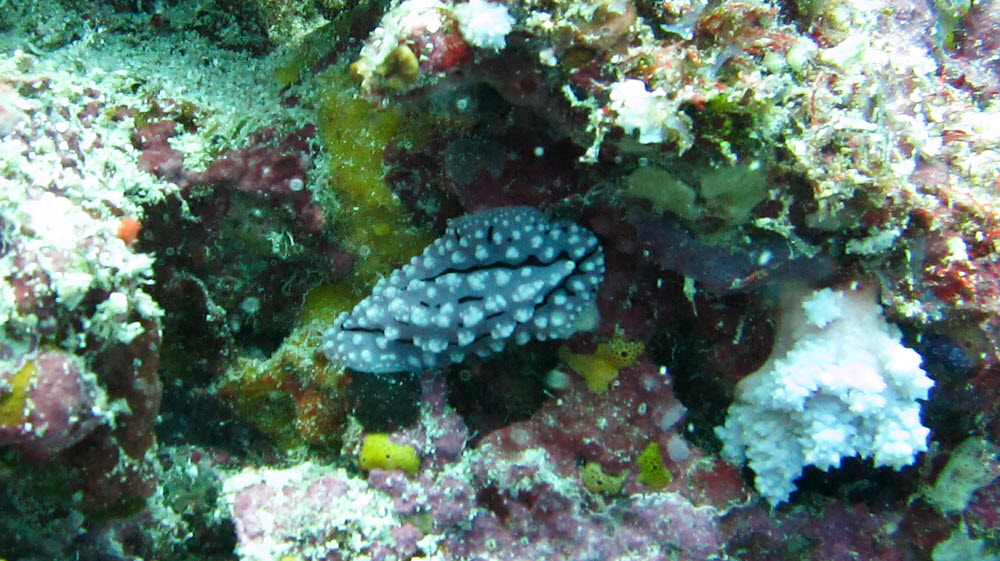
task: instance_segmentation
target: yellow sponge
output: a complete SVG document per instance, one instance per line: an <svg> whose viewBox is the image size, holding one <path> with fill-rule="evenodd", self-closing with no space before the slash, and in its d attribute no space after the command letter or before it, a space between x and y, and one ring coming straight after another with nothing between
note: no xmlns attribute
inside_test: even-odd
<svg viewBox="0 0 1000 561"><path fill-rule="evenodd" d="M367 435L362 444L359 456L359 464L362 469L402 470L412 476L416 474L419 468L420 461L415 450L412 446L392 443L386 433L372 433Z"/></svg>
<svg viewBox="0 0 1000 561"><path fill-rule="evenodd" d="M25 363L21 370L7 379L8 389L0 388L0 427L16 427L24 423L29 409L28 400L28 392L35 379L36 369L36 364L34 360Z"/></svg>
<svg viewBox="0 0 1000 561"><path fill-rule="evenodd" d="M628 341L622 333L616 333L608 343L600 344L592 354L572 354L566 346L560 347L559 356L564 362L584 378L589 389L597 394L606 392L620 370L635 365L639 356L645 350L642 341Z"/></svg>
<svg viewBox="0 0 1000 561"><path fill-rule="evenodd" d="M636 459L635 462L639 469L637 480L650 489L661 489L669 484L672 480L672 475L666 467L661 456L659 446L656 442L651 442Z"/></svg>
<svg viewBox="0 0 1000 561"><path fill-rule="evenodd" d="M589 462L581 468L580 473L581 479L585 488L592 493L604 495L614 495L620 493L625 481L626 475L623 473L617 476L606 473L597 462Z"/></svg>

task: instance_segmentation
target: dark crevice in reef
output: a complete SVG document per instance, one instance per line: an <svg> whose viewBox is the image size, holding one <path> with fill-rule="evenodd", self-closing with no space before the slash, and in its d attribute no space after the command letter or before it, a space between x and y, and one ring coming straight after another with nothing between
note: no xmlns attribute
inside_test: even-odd
<svg viewBox="0 0 1000 561"><path fill-rule="evenodd" d="M223 450L237 457L273 458L275 453L266 436L260 430L244 421L229 405L210 392L193 387L180 381L165 384L160 415L156 427L157 439L160 444L166 446L200 446L217 450Z"/></svg>
<svg viewBox="0 0 1000 561"><path fill-rule="evenodd" d="M300 258L275 253L273 245L282 241L274 237L282 230L275 225L252 220L258 201L238 193L230 193L224 209L216 207L217 197L189 197L186 204L197 220L185 218L181 201L175 197L149 210L143 224L143 235L138 249L156 255L154 297L167 313L164 319L164 342L183 344L186 360L196 357L213 370L221 348L227 341L249 353L267 357L276 349L294 326L305 290L329 277L329 265L305 252ZM193 374L189 371L177 373L183 376Z"/></svg>
<svg viewBox="0 0 1000 561"><path fill-rule="evenodd" d="M930 391L930 398L921 408L921 423L932 430L933 440L945 446L956 446L971 434L975 434L982 429L977 428L975 411L983 407L982 401L989 398L976 391L970 380L976 373L976 356L988 356L990 342L975 336L977 320L945 322L917 329L905 324L898 324L903 332L903 344L919 352L923 360L921 366L936 383Z"/></svg>
<svg viewBox="0 0 1000 561"><path fill-rule="evenodd" d="M449 403L463 418L470 431L470 442L473 446L483 437L493 431L529 418L543 405L549 394L544 381L547 373L557 366L558 361L554 349L550 344L534 342L484 360L470 359L445 371L449 390Z"/></svg>
<svg viewBox="0 0 1000 561"><path fill-rule="evenodd" d="M385 375L349 371L349 382L346 387L346 398L352 413L367 432L388 432L413 424L417 419L419 413L421 398L421 387L419 375L405 372Z"/></svg>
<svg viewBox="0 0 1000 561"><path fill-rule="evenodd" d="M237 356L265 358L276 350L294 326L305 290L324 279L322 259L275 257L266 233L275 231L275 225L250 220L259 201L239 193L228 193L222 202L211 186L187 191L185 201L176 195L147 210L136 250L154 255L154 282L147 290L164 311L162 319L161 370L165 391L157 433L162 443L192 442L222 449L239 456L271 454L266 437L239 419L239 415L210 388Z"/></svg>
<svg viewBox="0 0 1000 561"><path fill-rule="evenodd" d="M708 451L717 451L722 447L714 432L714 427L724 424L726 412L733 400L736 384L744 377L759 368L769 357L773 343L774 328L768 303L757 294L713 295L701 292L695 297L694 308L698 313L674 319L670 327L651 340L647 350L654 362L667 366L674 384L675 395L687 408L686 436L696 445Z"/></svg>
<svg viewBox="0 0 1000 561"><path fill-rule="evenodd" d="M844 457L840 466L824 471L812 466L806 466L801 477L796 480L797 497L803 498L813 495L824 497L834 497L847 502L865 504L875 509L891 509L903 507L914 491L917 469L909 466L900 471L887 467L876 468L871 458L866 460L856 457Z"/></svg>

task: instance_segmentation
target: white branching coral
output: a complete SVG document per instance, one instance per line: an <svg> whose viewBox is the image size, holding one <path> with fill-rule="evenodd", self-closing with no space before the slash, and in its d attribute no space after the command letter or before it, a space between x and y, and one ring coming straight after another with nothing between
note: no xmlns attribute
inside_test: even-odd
<svg viewBox="0 0 1000 561"><path fill-rule="evenodd" d="M677 140L681 153L693 144L689 124L679 111L677 102L668 98L662 87L649 91L643 81L636 79L627 79L613 84L609 87L609 102L608 107L615 115L614 124L620 127L628 134L638 133L638 141L642 144L660 143L669 140Z"/></svg>
<svg viewBox="0 0 1000 561"><path fill-rule="evenodd" d="M920 367L921 357L917 352L902 345L900 329L885 320L873 290L837 291L826 289L807 294L789 294L773 354L763 367L740 382L736 401L729 409L725 425L715 430L724 443L723 457L736 464L746 462L754 470L757 490L774 505L787 500L804 466L813 465L824 470L839 466L842 458L854 456L873 458L876 465L899 469L913 462L917 453L925 451L929 430L920 424L920 400L926 400L933 382Z"/></svg>
<svg viewBox="0 0 1000 561"><path fill-rule="evenodd" d="M509 13L506 5L499 3L482 0L470 0L468 3L455 5L453 12L459 23L459 28L463 37L472 45L497 51L503 49L506 45L506 36L511 32L516 19Z"/></svg>

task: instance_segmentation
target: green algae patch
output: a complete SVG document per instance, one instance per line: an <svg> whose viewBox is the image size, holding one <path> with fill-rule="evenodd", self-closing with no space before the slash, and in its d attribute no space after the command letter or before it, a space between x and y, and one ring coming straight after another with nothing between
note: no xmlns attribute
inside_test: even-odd
<svg viewBox="0 0 1000 561"><path fill-rule="evenodd" d="M359 455L359 466L365 470L377 469L390 470L401 470L412 476L416 474L419 468L420 461L415 450L412 446L393 443L385 433L370 433L363 441Z"/></svg>
<svg viewBox="0 0 1000 561"><path fill-rule="evenodd" d="M638 469L638 481L650 489L658 490L667 486L672 480L672 475L666 467L661 456L659 444L651 441L641 454L636 458L635 462Z"/></svg>
<svg viewBox="0 0 1000 561"><path fill-rule="evenodd" d="M301 444L295 429L296 406L294 398L286 389L285 373L268 361L249 357L239 357L227 370L225 379L216 385L221 398L232 405L236 412L275 442L278 447L284 449L292 448Z"/></svg>
<svg viewBox="0 0 1000 561"><path fill-rule="evenodd" d="M356 303L357 299L353 292L342 283L326 283L314 287L305 295L299 325L307 325L314 322L322 322L324 328L342 311L351 309Z"/></svg>
<svg viewBox="0 0 1000 561"><path fill-rule="evenodd" d="M410 223L408 211L384 180L385 170L383 158L386 147L392 142L418 144L419 126L403 127L403 113L397 108L379 108L358 94L357 87L342 68L334 68L317 78L323 83L318 122L319 138L330 155L330 185L337 202L332 207L334 230L344 245L359 258L351 278L327 290L347 292L339 297L354 304L366 295L375 281L423 250L433 240L429 232Z"/></svg>

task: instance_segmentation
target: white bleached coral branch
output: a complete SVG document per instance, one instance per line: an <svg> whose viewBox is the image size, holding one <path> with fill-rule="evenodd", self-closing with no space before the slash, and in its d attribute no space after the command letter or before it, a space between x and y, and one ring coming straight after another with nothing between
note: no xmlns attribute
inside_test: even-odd
<svg viewBox="0 0 1000 561"><path fill-rule="evenodd" d="M756 474L756 489L773 504L787 501L804 466L813 465L824 470L839 466L842 458L856 456L874 459L875 465L899 469L913 462L918 453L926 450L929 430L920 424L920 400L926 400L933 382L920 367L921 357L917 352L902 345L900 329L885 320L873 290L837 291L826 289L815 292L789 294L772 356L762 368L739 383L737 400L729 409L725 426L715 429L724 444L723 457L736 464L747 462Z"/></svg>

